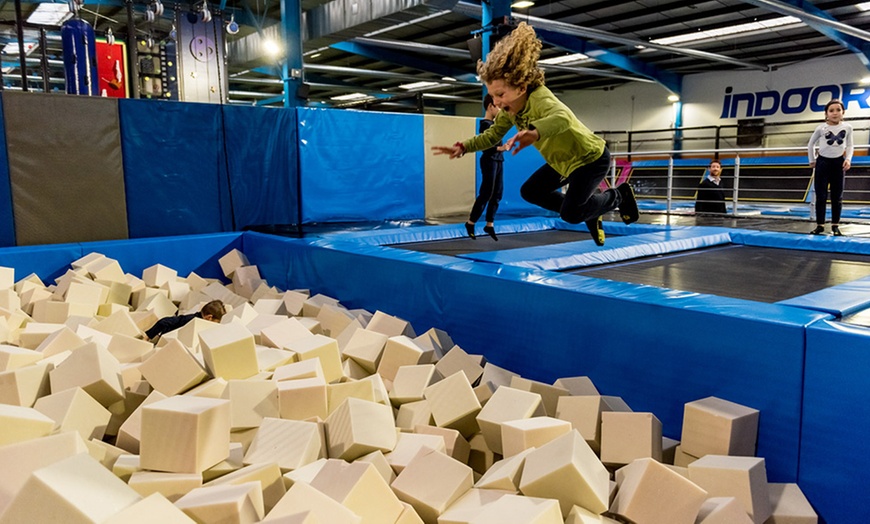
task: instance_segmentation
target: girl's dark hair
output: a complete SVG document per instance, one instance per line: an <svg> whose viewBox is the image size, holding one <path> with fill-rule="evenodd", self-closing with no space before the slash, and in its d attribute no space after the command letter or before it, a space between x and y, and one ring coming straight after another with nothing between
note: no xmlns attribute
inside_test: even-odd
<svg viewBox="0 0 870 524"><path fill-rule="evenodd" d="M841 100L837 99L831 99L825 106L825 113L827 113L828 108L832 105L837 104L841 106L841 110L845 113L845 108L843 103Z"/></svg>

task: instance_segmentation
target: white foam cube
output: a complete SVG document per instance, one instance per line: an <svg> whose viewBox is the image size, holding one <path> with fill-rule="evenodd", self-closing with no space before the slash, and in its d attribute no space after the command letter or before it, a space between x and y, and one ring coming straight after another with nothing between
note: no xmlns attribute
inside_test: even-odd
<svg viewBox="0 0 870 524"><path fill-rule="evenodd" d="M301 513L308 512L314 516L319 523L338 524L361 524L362 518L349 509L345 507L339 502L304 482L296 482L287 492L262 522L277 523L281 519Z"/></svg>
<svg viewBox="0 0 870 524"><path fill-rule="evenodd" d="M139 362L150 353L154 350L154 345L147 341L127 335L119 334L113 335L107 348L109 352L122 363L128 363Z"/></svg>
<svg viewBox="0 0 870 524"><path fill-rule="evenodd" d="M291 380L285 380L277 383L278 402L280 418L292 420L304 420L315 417L324 419L328 416L327 385L323 378L314 378Z"/></svg>
<svg viewBox="0 0 870 524"><path fill-rule="evenodd" d="M571 423L546 416L512 421L507 421L501 424L503 456L510 457L532 448L538 448L563 435L572 431Z"/></svg>
<svg viewBox="0 0 870 524"><path fill-rule="evenodd" d="M562 388L568 391L570 395L574 396L595 395L599 395L599 392L589 377L583 376L579 376L575 377L564 377L556 380L553 385L557 387Z"/></svg>
<svg viewBox="0 0 870 524"><path fill-rule="evenodd" d="M697 519L697 524L753 524L742 504L738 502L736 498L732 497L710 497L705 501L700 510Z"/></svg>
<svg viewBox="0 0 870 524"><path fill-rule="evenodd" d="M610 489L608 472L579 433L574 430L560 437L529 453L526 457L520 485L521 492L527 496L558 499L561 507L564 518L575 504L595 512L601 513L607 509Z"/></svg>
<svg viewBox="0 0 870 524"><path fill-rule="evenodd" d="M324 334L335 338L356 318L345 308L338 305L324 304L321 308L316 318L320 323Z"/></svg>
<svg viewBox="0 0 870 524"><path fill-rule="evenodd" d="M551 499L527 497L512 495L507 495L483 507L480 513L472 522L476 524L502 524L510 522L529 524L564 524L558 501Z"/></svg>
<svg viewBox="0 0 870 524"><path fill-rule="evenodd" d="M534 450L530 448L498 461L493 464L480 478L474 485L474 488L504 490L514 492L519 492L521 476L526 456Z"/></svg>
<svg viewBox="0 0 870 524"><path fill-rule="evenodd" d="M448 428L441 428L429 425L416 425L414 428L414 433L438 435L445 439L446 453L462 463L468 463L470 450L470 446L468 442L457 430Z"/></svg>
<svg viewBox="0 0 870 524"><path fill-rule="evenodd" d="M405 403L400 406L395 418L397 428L406 431L411 431L416 426L433 424L432 415L428 400L421 400L423 401Z"/></svg>
<svg viewBox="0 0 870 524"><path fill-rule="evenodd" d="M471 356L458 346L453 346L440 358L436 364L436 368L441 375L446 377L460 371L464 373L468 379L469 383L474 383L483 375L483 366L479 364L478 360Z"/></svg>
<svg viewBox="0 0 870 524"><path fill-rule="evenodd" d="M362 329L358 329L353 332L342 352L344 356L354 361L364 369L370 373L375 373L379 364L386 344L389 337L381 333Z"/></svg>
<svg viewBox="0 0 870 524"><path fill-rule="evenodd" d="M238 524L244 524L260 522L265 514L260 486L257 482L249 482L239 485L220 485L195 488L177 500L174 505L181 509L184 513L198 522L224 522Z"/></svg>
<svg viewBox="0 0 870 524"><path fill-rule="evenodd" d="M398 370L396 374L391 392L389 394L390 399L395 406L399 406L404 403L423 400L424 396L424 390L429 386L441 379L441 375L437 373L434 364L424 364L422 365L415 365L401 366Z"/></svg>
<svg viewBox="0 0 870 524"><path fill-rule="evenodd" d="M371 463L347 463L341 460L329 459L323 466L311 482L311 486L332 498L362 518L363 524L394 524L404 510L399 500Z"/></svg>
<svg viewBox="0 0 870 524"><path fill-rule="evenodd" d="M654 524L694 524L700 509L707 497L707 492L678 473L652 459L647 458L637 460L622 468L623 476L616 496L610 508L611 512L621 515L633 521Z"/></svg>
<svg viewBox="0 0 870 524"><path fill-rule="evenodd" d="M0 404L8 404L17 406L30 407L40 398L50 393L49 380L49 372L53 369L53 365L47 362L41 362L24 367L20 367L0 373Z"/></svg>
<svg viewBox="0 0 870 524"><path fill-rule="evenodd" d="M310 337L295 340L285 347L296 353L300 361L312 359L319 359L323 370L324 379L329 383L340 380L343 376L340 354L337 343L334 339L321 335L313 335Z"/></svg>
<svg viewBox="0 0 870 524"><path fill-rule="evenodd" d="M473 476L471 468L438 451L426 450L415 457L394 480L391 486L399 499L411 505L426 524L437 524L438 517L452 504L472 488Z"/></svg>
<svg viewBox="0 0 870 524"><path fill-rule="evenodd" d="M772 524L818 524L818 516L797 484L789 483L768 483L772 513L767 523Z"/></svg>
<svg viewBox="0 0 870 524"><path fill-rule="evenodd" d="M503 453L501 437L501 423L516 420L538 416L545 416L542 399L539 394L503 386L498 388L486 404L477 415L477 422L489 448L494 452L499 454Z"/></svg>
<svg viewBox="0 0 870 524"><path fill-rule="evenodd" d="M194 520L190 518L163 496L158 493L154 493L122 510L103 522L103 524L150 524L157 522L164 524L196 524Z"/></svg>
<svg viewBox="0 0 870 524"><path fill-rule="evenodd" d="M144 378L152 385L154 389L167 396L175 395L186 391L200 383L207 377L207 372L197 360L178 339L170 341L164 346L156 351L137 367Z"/></svg>
<svg viewBox="0 0 870 524"><path fill-rule="evenodd" d="M143 497L147 497L152 494L159 493L172 502L176 501L191 490L201 487L203 482L202 475L198 473L176 473L145 471L137 471L132 473L127 482L128 485Z"/></svg>
<svg viewBox="0 0 870 524"><path fill-rule="evenodd" d="M107 426L112 416L109 410L96 401L81 388L74 388L39 398L33 408L53 419L57 424L57 428L59 432L77 431L84 440L96 439L100 440L104 437Z"/></svg>
<svg viewBox="0 0 870 524"><path fill-rule="evenodd" d="M54 369L49 372L51 391L55 393L80 386L84 390L101 404L107 407L124 398L124 390L121 378L121 366L117 359L105 349L94 342L90 342L74 351L61 363Z"/></svg>
<svg viewBox="0 0 870 524"><path fill-rule="evenodd" d="M206 486L219 485L239 485L248 482L258 482L261 488L265 512L269 513L286 492L281 471L276 463L261 463L248 465L229 473L209 482Z"/></svg>
<svg viewBox="0 0 870 524"><path fill-rule="evenodd" d="M21 347L29 349L35 349L51 334L65 327L63 324L55 323L48 323L28 322L21 331L19 338Z"/></svg>
<svg viewBox="0 0 870 524"><path fill-rule="evenodd" d="M320 359L310 359L302 361L293 362L286 364L275 369L273 373L272 380L277 381L314 378L319 378L324 379L323 370Z"/></svg>
<svg viewBox="0 0 870 524"><path fill-rule="evenodd" d="M652 458L660 462L662 461L662 424L652 413L632 412L603 412L602 417L601 442L600 456L603 463L625 465L639 458Z"/></svg>
<svg viewBox="0 0 870 524"><path fill-rule="evenodd" d="M161 287L165 282L174 281L177 279L177 271L161 264L156 264L143 270L142 279L148 287Z"/></svg>
<svg viewBox="0 0 870 524"><path fill-rule="evenodd" d="M148 394L146 398L130 413L120 426L117 433L116 445L121 448L127 451L138 455L140 451L140 444L142 429L142 409L148 405L167 398L167 396L155 390Z"/></svg>
<svg viewBox="0 0 870 524"><path fill-rule="evenodd" d="M38 352L9 345L0 344L0 372L3 372L27 366L33 364L42 359L44 355Z"/></svg>
<svg viewBox="0 0 870 524"><path fill-rule="evenodd" d="M290 346L297 340L314 336L314 334L310 331L296 318L282 318L274 323L260 330L260 342L264 345L276 348L286 348Z"/></svg>
<svg viewBox="0 0 870 524"><path fill-rule="evenodd" d="M569 395L568 390L541 382L527 379L517 376L511 378L510 387L521 390L541 394L546 416L555 417L557 404L560 397Z"/></svg>
<svg viewBox="0 0 870 524"><path fill-rule="evenodd" d="M397 475L401 473L407 465L419 454L425 450L432 450L439 451L446 454L446 446L443 438L435 435L418 434L410 433L400 433L395 448L384 456Z"/></svg>
<svg viewBox="0 0 870 524"><path fill-rule="evenodd" d="M757 457L727 456L721 455L706 455L688 465L690 479L714 497L735 497L742 504L749 515L756 524L763 524L771 516L770 498L764 459Z"/></svg>
<svg viewBox="0 0 870 524"><path fill-rule="evenodd" d="M186 396L175 396L142 406L142 427L140 443L141 466L145 469L179 473L199 473L226 459L229 455L230 403L225 400Z"/></svg>
<svg viewBox="0 0 870 524"><path fill-rule="evenodd" d="M373 402L377 402L374 382L370 380L357 380L338 383L329 384L327 388L327 394L328 408L330 413L336 409L346 398L356 398Z"/></svg>
<svg viewBox="0 0 870 524"><path fill-rule="evenodd" d="M118 334L133 337L138 337L142 335L142 332L130 315L128 310L122 309L114 313L110 316L98 322L91 327L97 330L112 335Z"/></svg>
<svg viewBox="0 0 870 524"><path fill-rule="evenodd" d="M397 441L396 428L391 408L385 405L354 398L347 398L326 420L326 429L329 458L339 458L350 461L376 450L387 452L392 451Z"/></svg>
<svg viewBox="0 0 870 524"><path fill-rule="evenodd" d="M213 376L222 378L227 380L248 378L258 373L259 369L256 354L254 336L243 326L231 322L231 324L221 324L214 328L199 333L201 349L207 369Z"/></svg>
<svg viewBox="0 0 870 524"><path fill-rule="evenodd" d="M702 457L709 454L718 455L731 455L754 456L756 447L759 416L758 410L715 397L706 398L685 404L681 444L684 452L697 457Z"/></svg>
<svg viewBox="0 0 870 524"><path fill-rule="evenodd" d="M294 316L298 316L302 314L304 303L308 299L308 295L299 291L288 290L282 295L285 309L288 315Z"/></svg>
<svg viewBox="0 0 870 524"><path fill-rule="evenodd" d="M416 336L410 324L406 321L397 317L387 314L381 311L376 311L366 327L367 330L378 332L386 335L390 337L403 336L412 337ZM433 350L430 354L434 354Z"/></svg>
<svg viewBox="0 0 870 524"><path fill-rule="evenodd" d="M265 417L279 418L279 402L278 389L275 382L267 380L229 380L223 396L231 402L231 426L233 430L246 428L259 427Z"/></svg>
<svg viewBox="0 0 870 524"><path fill-rule="evenodd" d="M237 249L233 249L219 258L218 262L224 275L228 278L231 278L235 270L241 267L250 265L250 262L244 253Z"/></svg>
<svg viewBox="0 0 870 524"><path fill-rule="evenodd" d="M337 305L340 303L337 299L321 294L317 294L307 298L303 303L302 315L306 317L316 318L320 311L320 308L324 305Z"/></svg>
<svg viewBox="0 0 870 524"><path fill-rule="evenodd" d="M457 372L452 375L424 389L424 397L429 403L436 426L455 429L467 437L479 431L478 416L481 411L481 406L465 374L461 372Z"/></svg>
<svg viewBox="0 0 870 524"><path fill-rule="evenodd" d="M322 451L323 443L321 430L317 423L273 418L264 418L251 443L245 455L243 463L247 465L261 463L276 463L284 472L296 469L319 459Z"/></svg>

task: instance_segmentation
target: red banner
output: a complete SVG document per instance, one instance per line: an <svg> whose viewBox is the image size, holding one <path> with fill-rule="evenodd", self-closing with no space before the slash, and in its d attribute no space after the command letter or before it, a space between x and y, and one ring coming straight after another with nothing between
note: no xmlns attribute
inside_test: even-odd
<svg viewBox="0 0 870 524"><path fill-rule="evenodd" d="M100 96L120 98L125 98L129 97L127 79L126 54L126 45L121 41L111 45L104 41L96 41L98 80L98 89Z"/></svg>

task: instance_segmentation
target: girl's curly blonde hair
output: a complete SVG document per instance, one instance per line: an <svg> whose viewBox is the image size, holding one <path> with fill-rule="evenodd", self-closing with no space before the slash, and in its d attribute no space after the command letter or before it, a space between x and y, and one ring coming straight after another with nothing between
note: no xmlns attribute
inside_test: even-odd
<svg viewBox="0 0 870 524"><path fill-rule="evenodd" d="M510 34L498 42L495 47L487 56L486 62L478 60L477 67L477 72L481 79L485 83L500 79L513 87L526 87L530 90L544 84L544 72L537 66L542 45L533 28L525 22L521 22Z"/></svg>

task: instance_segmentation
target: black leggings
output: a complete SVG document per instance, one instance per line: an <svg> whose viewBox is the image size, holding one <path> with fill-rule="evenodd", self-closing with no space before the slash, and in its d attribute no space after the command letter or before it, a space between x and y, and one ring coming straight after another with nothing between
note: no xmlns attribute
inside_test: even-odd
<svg viewBox="0 0 870 524"><path fill-rule="evenodd" d="M610 168L610 154L606 147L601 157L593 162L577 168L565 179L548 164L546 164L533 173L521 187L521 196L528 202L558 213L565 222L576 224L595 218L616 208L620 200L617 191L612 188L600 193L595 193ZM567 184L569 189L563 194L559 189Z"/></svg>
<svg viewBox="0 0 870 524"><path fill-rule="evenodd" d="M832 216L832 224L838 224L841 216L845 176L843 169L844 157L831 158L819 156L816 161L814 184L814 188L816 196L816 224L824 225L826 218L826 204L828 197L828 187L830 184L830 193Z"/></svg>
<svg viewBox="0 0 870 524"><path fill-rule="evenodd" d="M498 207L503 194L503 161L496 161L483 155L480 160L481 176L482 180L478 194L471 211L469 220L472 224L479 220L483 213L484 208L486 208L486 222L493 222Z"/></svg>

